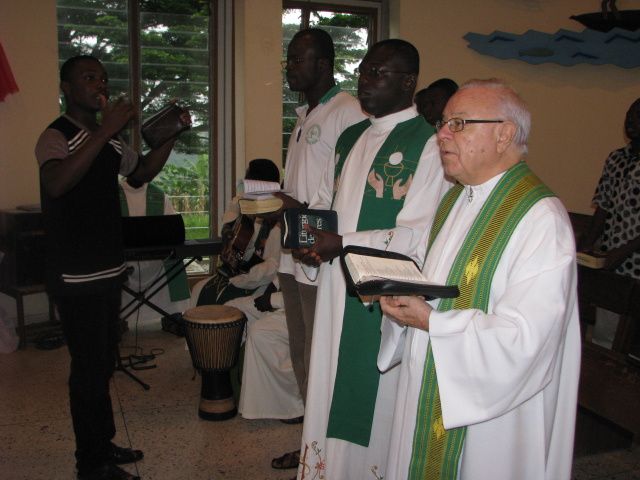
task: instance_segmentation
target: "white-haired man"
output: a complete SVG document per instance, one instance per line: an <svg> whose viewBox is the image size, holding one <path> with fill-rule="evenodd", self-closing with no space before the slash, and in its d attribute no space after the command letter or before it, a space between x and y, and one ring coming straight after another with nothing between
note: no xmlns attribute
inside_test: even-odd
<svg viewBox="0 0 640 480"><path fill-rule="evenodd" d="M386 480L409 478L555 480L570 479L580 360L580 345L576 287L575 247L571 226L564 206L524 163L531 117L522 99L509 87L498 80L469 81L449 100L437 127L444 172L459 182L442 200L430 232L425 232L425 275L434 282L458 285L462 294L456 299L426 302L422 297L385 297L380 302L386 316L378 362L383 371L396 363L404 346Z"/></svg>

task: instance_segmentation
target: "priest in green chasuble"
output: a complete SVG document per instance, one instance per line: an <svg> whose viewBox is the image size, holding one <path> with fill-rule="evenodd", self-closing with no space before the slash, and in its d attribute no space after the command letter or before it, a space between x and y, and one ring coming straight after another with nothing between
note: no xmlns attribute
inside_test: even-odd
<svg viewBox="0 0 640 480"><path fill-rule="evenodd" d="M437 135L445 173L459 182L443 197L430 230L426 230L417 257L426 257L423 272L432 282L459 285L459 298L429 301L414 296L382 297L381 303L384 316L378 364L382 371L401 363L385 480L425 479L442 480L570 480L581 349L576 287L575 239L565 207L524 163L531 120L529 111L520 97L504 83L493 79L472 81L462 86L446 105Z"/></svg>
<svg viewBox="0 0 640 480"><path fill-rule="evenodd" d="M358 298L347 296L344 276L337 257L345 245L357 245L406 252L416 249L422 231L429 227L437 204L451 185L444 177L433 129L418 113L412 101L419 69L419 57L416 48L406 41L394 39L380 42L372 47L359 66L358 99L369 118L346 129L336 143L334 162L326 172L319 189L310 204L311 208L333 208L338 214L338 234L313 231L317 241L310 250L300 250L295 254L307 265L319 267L318 288L304 426L298 478L357 479L384 479L395 391L398 377L397 370L381 375L376 365L382 315L378 304L369 309Z"/></svg>

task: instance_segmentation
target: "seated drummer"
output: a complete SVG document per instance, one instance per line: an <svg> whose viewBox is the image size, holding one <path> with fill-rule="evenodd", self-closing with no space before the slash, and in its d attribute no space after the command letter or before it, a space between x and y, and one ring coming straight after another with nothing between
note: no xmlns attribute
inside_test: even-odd
<svg viewBox="0 0 640 480"><path fill-rule="evenodd" d="M217 269L213 275L197 283L192 290L191 299L191 306L222 304L232 299L251 295L258 296L263 294L276 275L278 266L280 251L280 230L277 226L277 218L262 219L240 214L238 197L234 197L224 213L222 223L223 254L219 258ZM280 169L269 159L255 159L250 162L244 179L269 181L280 183ZM228 260L233 256L240 256L243 261L237 262ZM228 252L228 256L223 253Z"/></svg>

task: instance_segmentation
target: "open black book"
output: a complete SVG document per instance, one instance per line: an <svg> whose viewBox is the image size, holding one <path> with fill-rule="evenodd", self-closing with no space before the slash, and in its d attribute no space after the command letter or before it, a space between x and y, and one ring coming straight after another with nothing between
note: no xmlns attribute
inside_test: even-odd
<svg viewBox="0 0 640 480"><path fill-rule="evenodd" d="M429 300L436 298L455 298L460 294L457 286L440 285L434 284L424 277L420 269L410 257L398 253L365 247L351 245L344 248L341 258L341 262L349 291L359 296L363 302L369 303L379 300L379 296L402 295L419 295Z"/></svg>

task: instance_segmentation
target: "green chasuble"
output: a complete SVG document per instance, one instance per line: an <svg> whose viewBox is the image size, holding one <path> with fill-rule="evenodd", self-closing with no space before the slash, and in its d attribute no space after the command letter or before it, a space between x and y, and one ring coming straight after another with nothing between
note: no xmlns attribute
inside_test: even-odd
<svg viewBox="0 0 640 480"><path fill-rule="evenodd" d="M164 207L165 193L158 187L151 183L147 184L145 216L159 216L164 215ZM186 299L190 297L190 295L186 273L183 268L169 283L168 286L171 301L174 302ZM129 211L125 192L119 184L119 193L121 212L121 216L129 216ZM182 262L182 260L171 259L163 260L165 271L171 271L172 267L178 262Z"/></svg>
<svg viewBox="0 0 640 480"><path fill-rule="evenodd" d="M345 302L338 363L328 426L327 437L340 438L359 445L368 446L370 437L380 374L376 364L380 341L381 310L377 302L373 308L366 308L358 298L346 296ZM395 228L397 216L403 206L405 198L393 199L393 184L404 185L415 172L427 141L434 131L421 115L412 119L399 123L390 133L378 152L369 171L360 173L367 176L372 170L381 178L384 185L383 192L378 192L367 182L365 188L357 226L357 231ZM369 119L347 128L337 142L336 153L338 160L335 173L337 186L346 159L357 140L371 124Z"/></svg>
<svg viewBox="0 0 640 480"><path fill-rule="evenodd" d="M492 279L503 252L513 232L520 221L533 205L543 198L554 195L533 173L524 162L520 162L505 173L487 199L470 229L452 265L446 284L459 285L460 295L454 299L443 299L439 302L438 311L458 310L474 308L487 312ZM418 404L412 454L408 479L413 480L453 480L457 478L458 465L467 427L444 430L435 366L431 347L429 343ZM445 195L436 213L428 244L429 250L464 187L458 184Z"/></svg>

